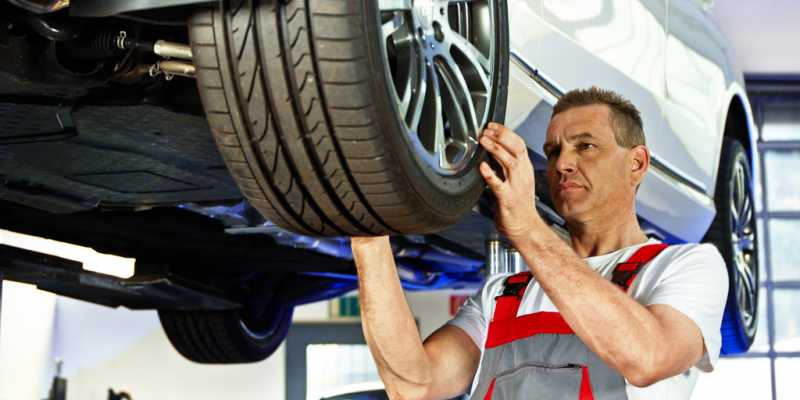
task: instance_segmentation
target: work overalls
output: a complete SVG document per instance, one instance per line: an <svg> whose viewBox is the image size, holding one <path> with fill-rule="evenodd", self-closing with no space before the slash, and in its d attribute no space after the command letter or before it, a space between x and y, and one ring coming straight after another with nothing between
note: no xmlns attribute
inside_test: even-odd
<svg viewBox="0 0 800 400"><path fill-rule="evenodd" d="M496 297L494 314L489 326L476 388L470 400L542 399L547 400L594 400L627 399L625 379L615 370L608 366L581 341L557 312L539 312L517 317L518 309L531 277L531 272L524 272L507 277L502 294ZM666 248L666 244L652 244L641 247L625 262L619 263L613 272L612 281L626 292L642 267Z"/></svg>

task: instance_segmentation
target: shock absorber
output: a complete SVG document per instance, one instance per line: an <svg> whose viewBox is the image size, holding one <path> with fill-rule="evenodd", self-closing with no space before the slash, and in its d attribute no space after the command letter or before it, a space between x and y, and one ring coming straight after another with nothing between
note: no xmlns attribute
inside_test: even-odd
<svg viewBox="0 0 800 400"><path fill-rule="evenodd" d="M146 41L129 38L125 31L120 31L115 40L115 46L120 49L125 50L132 49L142 51L151 52L159 56L187 60L192 60L192 51L189 45L161 40L157 40L153 42Z"/></svg>
<svg viewBox="0 0 800 400"><path fill-rule="evenodd" d="M153 42L133 39L128 37L126 31L120 31L115 40L115 46L122 50L133 50L149 52L168 59L158 61L149 68L150 75L154 77L163 73L166 79L171 79L176 75L195 78L196 70L193 63L181 60L193 60L192 51L189 45L161 40L160 39Z"/></svg>

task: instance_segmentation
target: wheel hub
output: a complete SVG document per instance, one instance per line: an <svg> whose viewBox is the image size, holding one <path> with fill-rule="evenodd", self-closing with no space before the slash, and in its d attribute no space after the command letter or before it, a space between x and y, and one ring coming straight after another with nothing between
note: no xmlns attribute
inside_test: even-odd
<svg viewBox="0 0 800 400"><path fill-rule="evenodd" d="M414 0L412 12L419 26L425 30L428 30L432 28L436 13L436 6L439 1L433 0Z"/></svg>

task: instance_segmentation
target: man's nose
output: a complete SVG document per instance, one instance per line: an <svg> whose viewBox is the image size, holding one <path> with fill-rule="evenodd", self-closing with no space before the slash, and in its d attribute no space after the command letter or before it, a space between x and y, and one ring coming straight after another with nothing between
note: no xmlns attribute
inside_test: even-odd
<svg viewBox="0 0 800 400"><path fill-rule="evenodd" d="M556 161L556 170L561 174L567 174L575 171L576 167L575 168L576 157L568 151L563 151L558 155L558 159Z"/></svg>

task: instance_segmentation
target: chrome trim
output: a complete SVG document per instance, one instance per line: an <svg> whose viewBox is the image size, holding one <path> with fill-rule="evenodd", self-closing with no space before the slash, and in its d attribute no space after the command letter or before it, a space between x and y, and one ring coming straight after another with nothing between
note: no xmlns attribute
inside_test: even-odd
<svg viewBox="0 0 800 400"><path fill-rule="evenodd" d="M563 96L564 92L554 83L544 76L535 68L522 59L514 50L510 50L510 60L521 69L533 80L549 93L557 99Z"/></svg>
<svg viewBox="0 0 800 400"><path fill-rule="evenodd" d="M704 186L695 180L687 176L682 172L675 168L670 166L665 162L659 159L658 157L651 153L651 166L656 170L695 191L703 195L708 196L708 192Z"/></svg>

